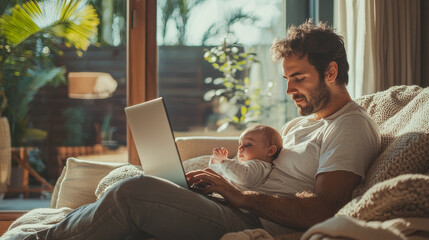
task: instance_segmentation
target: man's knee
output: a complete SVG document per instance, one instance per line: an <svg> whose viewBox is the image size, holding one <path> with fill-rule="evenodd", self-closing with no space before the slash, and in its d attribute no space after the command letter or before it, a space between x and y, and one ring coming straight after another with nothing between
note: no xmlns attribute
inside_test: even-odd
<svg viewBox="0 0 429 240"><path fill-rule="evenodd" d="M166 180L152 176L148 176L142 175L143 176L138 176L125 179L120 182L113 187L111 192L112 192L117 196L115 197L129 198L133 196L136 196L140 198L146 196L157 195L157 193L164 193L167 191L175 191L173 190L181 187L172 183Z"/></svg>
<svg viewBox="0 0 429 240"><path fill-rule="evenodd" d="M135 194L139 192L139 189L146 184L147 184L145 179L148 177L141 175L143 176L137 176L124 179L119 182L113 186L109 192L109 193L118 196L116 197L126 196L129 194Z"/></svg>

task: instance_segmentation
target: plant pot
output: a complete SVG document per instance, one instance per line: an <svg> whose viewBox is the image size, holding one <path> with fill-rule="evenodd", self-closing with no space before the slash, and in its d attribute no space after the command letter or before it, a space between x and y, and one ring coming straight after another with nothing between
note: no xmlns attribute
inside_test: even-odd
<svg viewBox="0 0 429 240"><path fill-rule="evenodd" d="M6 117L1 117L0 120L0 176L0 194L7 192L7 189L10 182L11 170L11 142L9 125L8 121Z"/></svg>

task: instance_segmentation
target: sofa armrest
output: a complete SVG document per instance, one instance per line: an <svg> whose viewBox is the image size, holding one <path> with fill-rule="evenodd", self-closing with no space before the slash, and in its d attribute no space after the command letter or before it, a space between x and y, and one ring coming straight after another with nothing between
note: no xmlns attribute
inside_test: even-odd
<svg viewBox="0 0 429 240"><path fill-rule="evenodd" d="M228 150L230 158L237 154L238 144L239 137L210 137L198 136L196 137L180 137L176 138L176 142L179 153L182 161L188 160L188 159L204 155L211 155L214 147L224 147Z"/></svg>

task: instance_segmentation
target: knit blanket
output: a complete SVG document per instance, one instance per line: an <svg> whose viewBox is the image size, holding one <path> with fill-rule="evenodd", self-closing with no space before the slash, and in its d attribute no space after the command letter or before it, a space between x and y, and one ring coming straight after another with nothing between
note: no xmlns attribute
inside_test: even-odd
<svg viewBox="0 0 429 240"><path fill-rule="evenodd" d="M361 196L355 198L338 211L337 215L345 215L350 216L367 221L383 221L396 218L405 217L418 217L429 218L429 176L420 174L405 174L376 184Z"/></svg>
<svg viewBox="0 0 429 240"><path fill-rule="evenodd" d="M423 88L416 86L396 86L384 91L362 97L354 100L359 104L365 108L369 114L380 127L381 139L381 150L378 156L367 171L367 175L363 183L356 187L353 193L353 197L360 196L377 183L384 181L403 174L411 174L409 173L423 174L429 172L429 88Z"/></svg>
<svg viewBox="0 0 429 240"><path fill-rule="evenodd" d="M337 216L315 225L303 234L295 234L272 236L262 229L245 230L240 232L228 233L223 236L220 240L346 240L378 240L382 239L397 240L411 240L409 239L421 240L429 238L429 218L397 218L381 222L379 221L372 221L368 222L345 216Z"/></svg>
<svg viewBox="0 0 429 240"><path fill-rule="evenodd" d="M10 226L8 231L0 237L0 240L21 240L33 233L39 231L46 229L62 220L65 216L74 209L64 207L64 208L55 209L53 208L42 208L34 209L28 212L19 218Z"/></svg>

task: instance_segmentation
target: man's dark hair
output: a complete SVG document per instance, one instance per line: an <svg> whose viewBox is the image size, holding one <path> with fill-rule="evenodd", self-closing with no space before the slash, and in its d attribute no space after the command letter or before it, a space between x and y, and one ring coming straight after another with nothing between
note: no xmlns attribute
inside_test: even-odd
<svg viewBox="0 0 429 240"><path fill-rule="evenodd" d="M315 67L319 74L320 79L324 79L324 75L330 62L335 61L338 66L338 74L336 80L336 84L343 84L347 85L348 81L348 74L349 66L344 45L343 37L336 34L333 29L324 23L319 23L317 27L310 18L309 20L297 27L292 25L288 30L288 38L284 39L276 39L271 48L272 61L277 62L293 54L298 54L298 56L303 57L307 56L310 63Z"/></svg>

